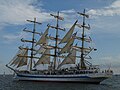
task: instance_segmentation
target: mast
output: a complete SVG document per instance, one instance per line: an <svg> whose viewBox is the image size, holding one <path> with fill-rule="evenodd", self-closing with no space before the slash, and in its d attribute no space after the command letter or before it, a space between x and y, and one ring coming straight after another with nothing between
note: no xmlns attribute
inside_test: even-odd
<svg viewBox="0 0 120 90"><path fill-rule="evenodd" d="M53 68L55 71L56 67L56 63L58 55L58 30L62 30L65 31L65 29L59 28L59 20L63 20L65 19L59 16L59 12L58 10L57 15L49 14L52 16L55 18L56 18L56 27L52 26L49 27L57 29L56 30L55 42L55 46L54 49L55 47L54 56L55 60L54 58L54 64Z"/></svg>
<svg viewBox="0 0 120 90"><path fill-rule="evenodd" d="M79 12L77 13L83 16L83 22L81 26L82 26L82 35L81 39L82 43L81 52L81 57L80 64L79 64L81 69L86 69L86 66L84 60L85 59L84 56L84 45L85 37L84 33L85 27L85 18L87 17L88 19L88 15L86 15L85 10L85 8L83 12L84 13L79 13Z"/></svg>
<svg viewBox="0 0 120 90"><path fill-rule="evenodd" d="M85 16L83 16L83 25L82 38L82 43L81 56L81 66L80 64L81 68L82 69L86 69L86 67L84 61L84 56L83 58L84 52L83 53L84 43L84 32L85 20ZM83 12L85 15L85 8Z"/></svg>
<svg viewBox="0 0 120 90"><path fill-rule="evenodd" d="M58 41L57 37L58 39L58 26L59 28L58 24L59 20L58 22L58 18L56 18L57 23L56 24L56 32L55 45L55 49L54 56L55 54L54 66L54 71L56 67L57 55L57 51ZM59 18L59 12L58 10L57 15Z"/></svg>
<svg viewBox="0 0 120 90"><path fill-rule="evenodd" d="M33 55L34 47L35 42L36 44L35 39L35 34L39 34L40 33L36 33L36 23L38 24L42 24L38 22L36 22L36 17L35 19L34 17L34 21L28 20L26 21L33 23L33 31L25 30L24 31L33 33L32 34L32 42L31 40L32 45L31 50L31 54L30 59L31 57L30 64L30 72L32 69L32 61L34 57L33 58L34 54ZM27 40L26 39L26 41L27 41Z"/></svg>

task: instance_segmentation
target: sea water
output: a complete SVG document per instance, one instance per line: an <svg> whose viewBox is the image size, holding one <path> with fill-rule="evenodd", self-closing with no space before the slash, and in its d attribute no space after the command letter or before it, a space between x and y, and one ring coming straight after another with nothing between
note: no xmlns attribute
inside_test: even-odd
<svg viewBox="0 0 120 90"><path fill-rule="evenodd" d="M120 75L116 75L111 78L108 79L104 81L100 84L90 84L74 83L59 83L53 82L55 83L51 82L40 82L24 81L15 81L13 80L13 76L11 75L0 75L0 90L120 90Z"/></svg>

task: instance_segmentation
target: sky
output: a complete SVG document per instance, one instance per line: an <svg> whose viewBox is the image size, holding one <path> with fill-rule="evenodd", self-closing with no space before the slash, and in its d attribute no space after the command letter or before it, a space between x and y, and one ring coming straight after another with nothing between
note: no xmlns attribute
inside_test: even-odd
<svg viewBox="0 0 120 90"><path fill-rule="evenodd" d="M31 36L21 30L25 29L23 28L32 29L32 25L25 21L28 19L33 20L35 16L39 22L44 23L41 25L37 25L38 31L39 32L44 32L48 23L51 25L55 25L55 21L53 17L50 16L50 13L55 14L59 11L60 15L64 17L64 21L60 21L60 27L63 27L67 29L65 30L69 30L69 29L74 22L78 19L79 21L77 22L82 23L82 19L78 14L77 16L77 12L83 12L83 9L86 9L86 13L90 16L86 21L86 23L90 23L91 29L89 32L93 41L92 45L96 48L97 48L97 51L96 51L91 54L92 60L90 60L92 63L101 65L101 67L105 67L107 68L112 67L110 68L114 70L115 74L120 74L120 0L0 0L0 51L0 74L3 74L3 72L10 73L12 72L4 66L13 58L13 57L17 51L19 46L22 44L20 41L21 38L25 38L29 39L30 37ZM60 32L65 35L65 32ZM52 30L51 33L53 32Z"/></svg>

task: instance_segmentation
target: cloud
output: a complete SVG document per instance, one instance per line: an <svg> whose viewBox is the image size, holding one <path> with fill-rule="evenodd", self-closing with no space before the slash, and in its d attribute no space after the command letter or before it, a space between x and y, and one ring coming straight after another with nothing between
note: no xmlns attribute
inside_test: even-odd
<svg viewBox="0 0 120 90"><path fill-rule="evenodd" d="M117 34L120 32L119 28L120 24L119 22L120 16L120 0L115 0L115 1L110 4L110 5L103 7L102 7L98 9L91 9L87 12L86 13L90 15L90 21L93 21L90 23L92 23L91 27L93 28L91 29L97 30L96 33L105 33L103 34L108 33L114 35L116 37L120 36Z"/></svg>
<svg viewBox="0 0 120 90"><path fill-rule="evenodd" d="M65 13L71 13L69 14L74 13L77 12L73 9L69 9L71 10L63 10L60 12Z"/></svg>
<svg viewBox="0 0 120 90"><path fill-rule="evenodd" d="M116 0L115 3L114 1L112 5L109 6L112 8L120 8L120 0Z"/></svg>
<svg viewBox="0 0 120 90"><path fill-rule="evenodd" d="M99 60L100 64L106 65L110 65L111 63L112 67L119 67L120 63L120 55L115 55L117 56L107 56L100 58L100 62Z"/></svg>
<svg viewBox="0 0 120 90"><path fill-rule="evenodd" d="M0 34L1 38L1 40L5 43L9 43L13 42L12 43L16 41L22 37L25 37L26 35L26 34L21 32L15 31L13 35L13 32L10 33L9 31L9 34L4 31L7 26L12 26L10 27L18 25L23 25L27 23L26 20L29 19L33 20L34 17L36 17L38 22L44 22L49 20L53 18L49 16L51 15L43 9L41 8L42 2L41 4L41 0L38 1L38 0L0 0L0 13L1 11L0 16L0 30L2 33ZM39 3L39 5L37 4Z"/></svg>
<svg viewBox="0 0 120 90"><path fill-rule="evenodd" d="M38 0L14 0L16 1L12 0L1 0L0 3L0 13L1 11L0 18L0 30L4 30L4 27L8 26L11 25L9 26L16 25L23 25L27 23L25 20L29 19L33 20L34 17L38 18L37 19L37 21L41 22L45 22L49 20L54 19L54 18L50 16L50 13L55 14L57 13L55 12L48 12L40 7L43 5L41 1L38 2ZM12 43L18 40L22 37L22 34L24 34L23 36L27 35L21 32L15 31L17 32L13 32L16 34L11 33L7 34L6 32L3 36L3 33L1 36L5 44L6 43L11 43L12 41ZM73 9L69 9L71 10L66 10L60 11L60 16L64 17L67 22L67 19L65 18L69 18L68 15L68 14L73 13L76 11ZM39 2L39 6L38 4Z"/></svg>
<svg viewBox="0 0 120 90"><path fill-rule="evenodd" d="M7 24L16 24L14 25L18 24L16 25L21 24L25 24L25 20L28 19L33 19L34 17L38 18L39 21L42 22L46 21L50 19L49 14L50 13L45 12L43 9L39 8L39 9L34 6L34 3L37 3L37 0L1 0L0 3L0 13L1 11L0 18L0 25L2 24L6 25Z"/></svg>
<svg viewBox="0 0 120 90"><path fill-rule="evenodd" d="M3 37L4 41L3 39L4 43L10 43L20 40L22 38L30 37L26 34L28 33L23 32L19 32L15 34L11 34L3 35L2 39Z"/></svg>
<svg viewBox="0 0 120 90"><path fill-rule="evenodd" d="M116 56L103 56L103 57L100 57L101 58L97 57L98 60L100 61L96 62L98 65L100 65L100 68L104 70L110 68L114 71L114 74L120 73L120 55L116 55ZM99 58L99 59L98 59Z"/></svg>
<svg viewBox="0 0 120 90"><path fill-rule="evenodd" d="M62 27L68 28L68 29L74 24L70 23L66 23L62 25L64 26Z"/></svg>
<svg viewBox="0 0 120 90"><path fill-rule="evenodd" d="M115 1L110 5L101 9L92 9L87 12L89 14L95 16L109 16L120 15L120 0L117 0Z"/></svg>

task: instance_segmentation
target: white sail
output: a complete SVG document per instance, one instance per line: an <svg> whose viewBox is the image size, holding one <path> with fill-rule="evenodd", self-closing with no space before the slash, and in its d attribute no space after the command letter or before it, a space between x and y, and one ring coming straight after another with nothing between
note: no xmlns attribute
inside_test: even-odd
<svg viewBox="0 0 120 90"><path fill-rule="evenodd" d="M44 53L46 49L42 46L36 51L35 55L36 54L43 54Z"/></svg>
<svg viewBox="0 0 120 90"><path fill-rule="evenodd" d="M21 59L19 62L18 66L17 67L17 68L22 66L27 65L28 58L26 57L20 57ZM28 50L27 49L24 55L25 56L29 55L28 54Z"/></svg>
<svg viewBox="0 0 120 90"><path fill-rule="evenodd" d="M68 42L68 41L71 37L73 33L75 26L78 21L79 20L77 20L70 29L60 42L59 45L60 43L64 43Z"/></svg>
<svg viewBox="0 0 120 90"><path fill-rule="evenodd" d="M65 46L63 47L59 53L60 54L65 53L69 53L70 50L74 42L74 38L73 38L69 39L69 40Z"/></svg>
<svg viewBox="0 0 120 90"><path fill-rule="evenodd" d="M76 51L77 50L73 49L71 51L61 63L58 67L59 69L62 65L69 64L75 64L76 56Z"/></svg>
<svg viewBox="0 0 120 90"><path fill-rule="evenodd" d="M49 28L49 26L41 37L36 44L36 45L45 44L46 44L47 38Z"/></svg>
<svg viewBox="0 0 120 90"><path fill-rule="evenodd" d="M9 64L11 65L9 66L13 65L14 66L18 64L20 59L21 58L17 56L20 54L23 54L24 50L23 48L22 50L20 49L16 55L14 57Z"/></svg>
<svg viewBox="0 0 120 90"><path fill-rule="evenodd" d="M40 64L50 64L50 56L45 54L50 54L50 49L46 49L44 53L40 58L35 65L36 66Z"/></svg>
<svg viewBox="0 0 120 90"><path fill-rule="evenodd" d="M23 50L19 49L18 51L11 61L8 63L10 66L13 65L16 60L17 60L18 56L16 55L21 54L19 53Z"/></svg>
<svg viewBox="0 0 120 90"><path fill-rule="evenodd" d="M48 43L47 39L44 43L47 43L43 45L39 45L42 46L37 50L36 50L35 54L43 54L45 51L46 50L45 47L47 47Z"/></svg>
<svg viewBox="0 0 120 90"><path fill-rule="evenodd" d="M21 49L23 50L19 50L18 54L16 54L16 55L13 59L10 64L11 67L11 65L15 66L19 67L20 66L27 65L27 59L25 58L28 58L23 56L25 56L27 56L28 52L28 50L26 49ZM22 56L22 57L17 56L20 55ZM17 66L17 65L18 65L19 66Z"/></svg>

